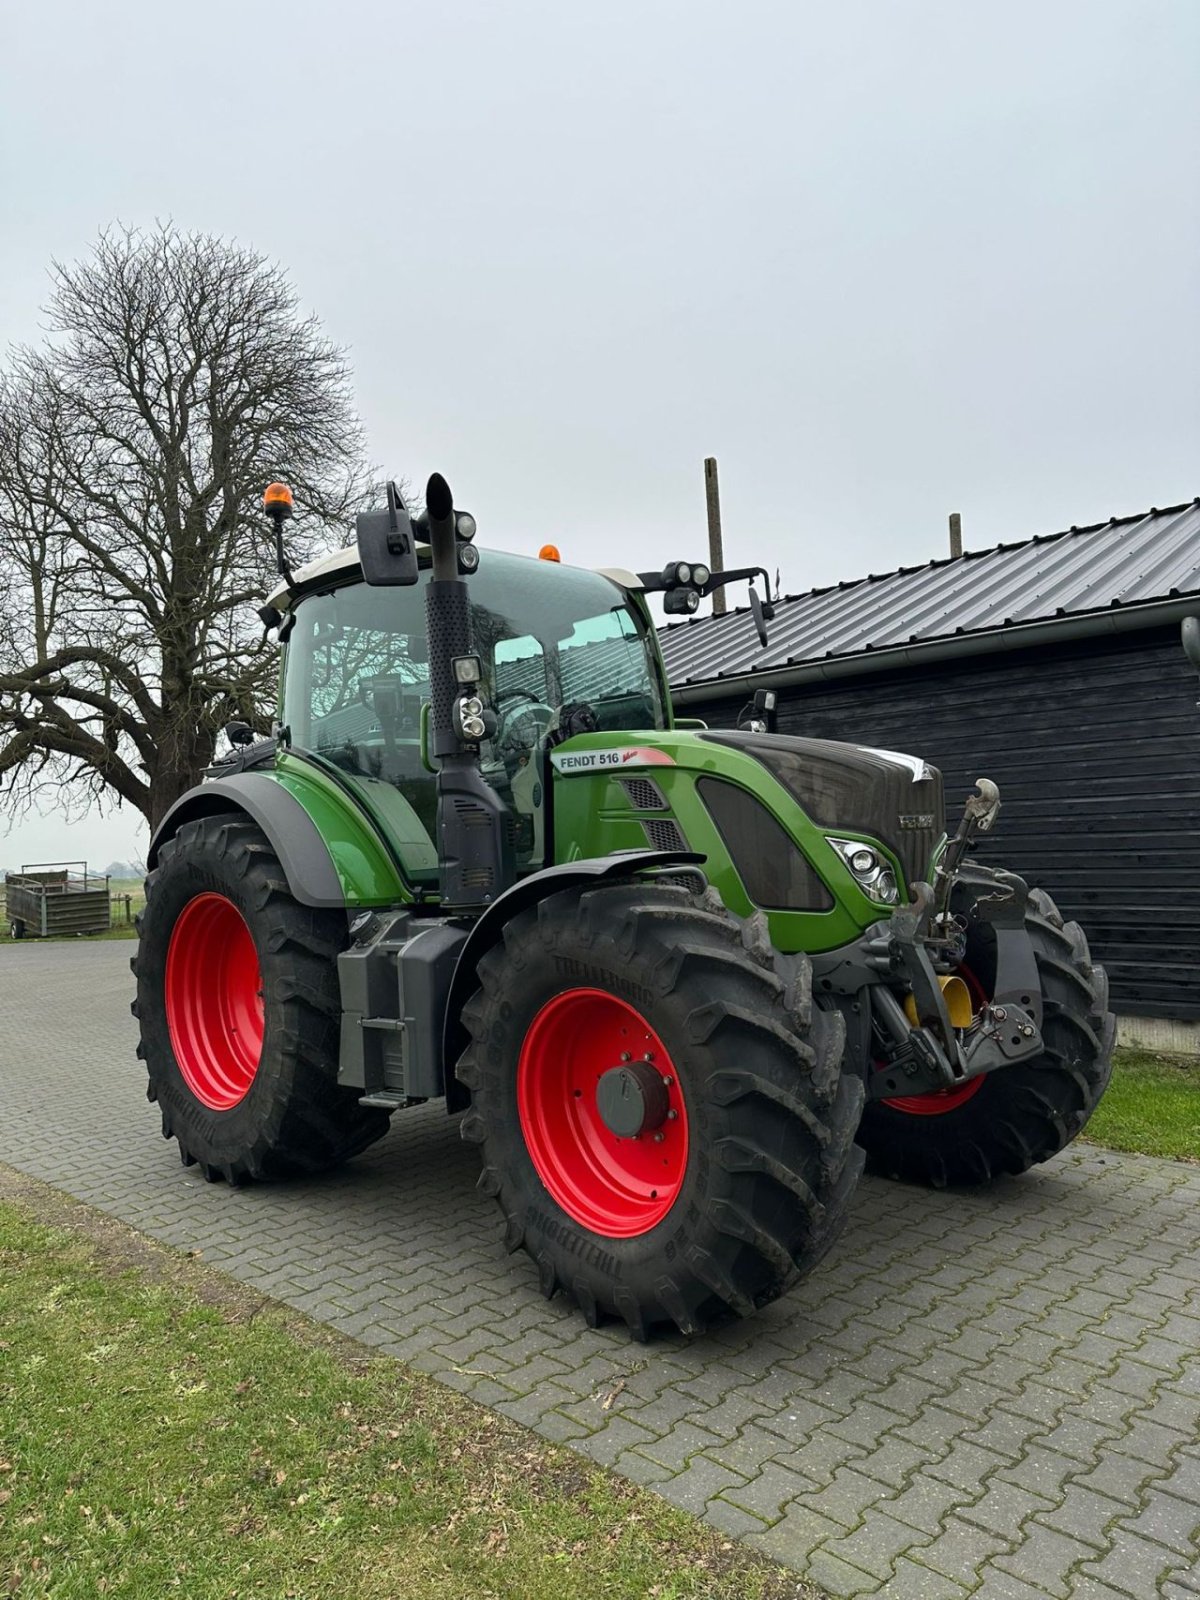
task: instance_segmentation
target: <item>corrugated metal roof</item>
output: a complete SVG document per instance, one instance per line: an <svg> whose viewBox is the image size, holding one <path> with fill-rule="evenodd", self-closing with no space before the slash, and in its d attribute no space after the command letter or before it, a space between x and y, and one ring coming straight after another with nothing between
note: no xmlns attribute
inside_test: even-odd
<svg viewBox="0 0 1200 1600"><path fill-rule="evenodd" d="M669 678L674 687L785 669L799 664L850 658L897 647L915 647L959 636L979 635L980 653L989 649L987 638L1019 626L1096 613L1200 593L1200 499L1186 504L1031 539L787 597L778 602L767 649L760 646L748 608L666 625L659 632Z"/></svg>

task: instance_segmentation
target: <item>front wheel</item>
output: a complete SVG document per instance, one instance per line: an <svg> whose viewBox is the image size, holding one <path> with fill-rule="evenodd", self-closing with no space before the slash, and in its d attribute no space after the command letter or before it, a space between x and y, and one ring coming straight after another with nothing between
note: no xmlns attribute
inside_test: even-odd
<svg viewBox="0 0 1200 1600"><path fill-rule="evenodd" d="M281 866L264 834L247 817L223 814L185 823L161 848L158 864L149 876L134 961L141 1036L138 1052L147 1065L147 1096L160 1107L163 1136L177 1139L184 1165L199 1164L206 1178L233 1182L290 1177L326 1168L359 1151L387 1131L387 1113L358 1106L359 1091L337 1085L340 1000L336 961L346 939L345 916L301 906L292 898Z"/></svg>
<svg viewBox="0 0 1200 1600"><path fill-rule="evenodd" d="M1108 980L1103 968L1091 962L1086 937L1077 923L1065 922L1048 893L1032 890L1025 927L1032 944L1042 984L1044 1053L1037 1058L993 1071L949 1090L867 1103L858 1136L872 1168L888 1176L938 1186L983 1183L1000 1174L1019 1174L1059 1152L1082 1131L1108 1085L1115 1042L1115 1019L1108 1009ZM975 929L968 944L966 978L976 1000L990 998L992 973L984 930Z"/></svg>
<svg viewBox="0 0 1200 1600"><path fill-rule="evenodd" d="M508 1248L532 1255L546 1296L566 1289L593 1325L606 1313L622 1317L638 1339L664 1324L687 1334L769 1303L818 1262L838 1234L863 1161L853 1142L862 1102L861 1084L840 1074L845 1034L840 1016L813 1007L808 960L772 951L761 916L744 923L729 913L712 890L700 900L683 889L648 881L556 894L515 918L479 964L480 987L462 1013L471 1041L457 1068L473 1097L462 1135L482 1148L481 1188L496 1198L506 1219Z"/></svg>

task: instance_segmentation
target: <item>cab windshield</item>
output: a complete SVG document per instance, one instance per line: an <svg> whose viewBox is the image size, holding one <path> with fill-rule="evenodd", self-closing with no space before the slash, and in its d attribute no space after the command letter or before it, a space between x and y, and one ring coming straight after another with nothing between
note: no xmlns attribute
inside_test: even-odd
<svg viewBox="0 0 1200 1600"><path fill-rule="evenodd" d="M666 725L656 653L646 627L615 584L596 573L488 550L468 582L473 649L481 659L484 695L497 715L497 730L480 750L484 774L507 800L516 818L518 867L530 871L544 862L545 739L567 716L581 708L600 730L657 729ZM286 650L283 717L294 745L338 766L390 833L416 883L436 881L435 779L421 761L421 708L429 697L423 569L419 585L374 589L359 581L300 600Z"/></svg>

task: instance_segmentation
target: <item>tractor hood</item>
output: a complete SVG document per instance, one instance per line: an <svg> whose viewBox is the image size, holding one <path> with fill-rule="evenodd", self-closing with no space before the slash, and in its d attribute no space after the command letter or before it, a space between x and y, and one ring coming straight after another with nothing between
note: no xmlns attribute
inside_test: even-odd
<svg viewBox="0 0 1200 1600"><path fill-rule="evenodd" d="M698 738L739 751L761 763L794 798L810 818L824 830L868 834L887 846L898 857L908 885L926 876L933 853L944 832L943 780L939 771L918 758L894 752L832 741L748 732L705 731Z"/></svg>

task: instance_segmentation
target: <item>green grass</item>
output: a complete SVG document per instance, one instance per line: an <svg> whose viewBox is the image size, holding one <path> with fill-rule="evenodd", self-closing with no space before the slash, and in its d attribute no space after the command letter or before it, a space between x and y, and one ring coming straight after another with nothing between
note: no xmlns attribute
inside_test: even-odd
<svg viewBox="0 0 1200 1600"><path fill-rule="evenodd" d="M284 1311L250 1291L62 1198L29 1203L35 1185L0 1181L0 1592L30 1600L157 1600L176 1593L193 1600L563 1600L763 1600L813 1595L811 1589L652 1496L454 1393Z"/></svg>
<svg viewBox="0 0 1200 1600"><path fill-rule="evenodd" d="M1115 1149L1190 1161L1200 1161L1200 1063L1132 1051L1117 1051L1112 1080L1083 1137Z"/></svg>

